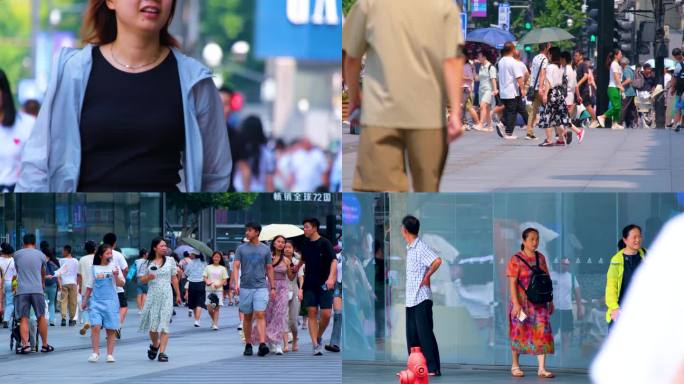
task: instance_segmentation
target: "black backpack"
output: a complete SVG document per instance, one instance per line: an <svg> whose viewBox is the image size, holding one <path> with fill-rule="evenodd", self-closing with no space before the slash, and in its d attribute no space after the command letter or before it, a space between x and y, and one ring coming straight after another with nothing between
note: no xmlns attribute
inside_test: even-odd
<svg viewBox="0 0 684 384"><path fill-rule="evenodd" d="M539 267L539 253L535 251L536 265L532 266L522 257L518 254L514 255L517 257L532 271L529 284L526 289L518 279L518 283L525 292L529 301L535 304L545 304L551 302L553 299L553 290L552 281L548 273Z"/></svg>

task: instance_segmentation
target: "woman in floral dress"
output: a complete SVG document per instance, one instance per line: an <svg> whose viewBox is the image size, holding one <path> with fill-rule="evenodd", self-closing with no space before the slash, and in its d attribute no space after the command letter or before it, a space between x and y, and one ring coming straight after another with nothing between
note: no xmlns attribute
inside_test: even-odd
<svg viewBox="0 0 684 384"><path fill-rule="evenodd" d="M519 354L531 354L536 355L539 363L538 376L544 378L553 378L555 375L545 369L545 355L554 353L554 341L549 319L554 310L553 303L541 304L534 304L529 301L524 290L520 285L528 288L532 273L530 268L519 258L523 258L530 266L536 265L538 253L539 267L549 274L549 270L544 255L537 252L539 241L539 232L533 228L527 228L522 235L523 242L521 251L511 257L507 267L507 276L509 280L510 295L509 310L509 336L511 341L512 355L512 365L511 372L514 377L524 377L524 372L520 369ZM520 321L519 316L521 311L527 316L524 320Z"/></svg>
<svg viewBox="0 0 684 384"><path fill-rule="evenodd" d="M571 136L568 136L566 129L571 126L571 121L565 101L567 94L568 83L567 68L561 65L561 51L557 46L550 49L550 63L547 68L545 80L540 86L540 91L544 108L540 115L539 128L546 130L546 140L538 145L541 147L552 147L556 145L566 145ZM558 141L554 142L553 137L553 132L554 128L558 137Z"/></svg>
<svg viewBox="0 0 684 384"><path fill-rule="evenodd" d="M146 272L139 280L144 284L148 284L148 295L143 308L139 330L143 332L149 332L151 343L148 352L148 357L151 361L156 358L161 362L168 362L168 357L165 352L167 347L170 330L170 325L173 309L173 291L175 291L176 303L180 305L181 301L175 260L171 257L167 257L167 247L165 241L161 238L156 238L151 242L149 261Z"/></svg>
<svg viewBox="0 0 684 384"><path fill-rule="evenodd" d="M279 235L271 241L271 249L273 260L273 265L276 293L275 299L269 301L265 314L266 320L266 340L269 345L269 349L275 352L276 355L283 355L283 333L286 329L288 314L288 295L289 290L288 275L290 260L284 257L284 249L286 240L283 236ZM255 322L252 334L253 343L258 345L259 341L258 332Z"/></svg>

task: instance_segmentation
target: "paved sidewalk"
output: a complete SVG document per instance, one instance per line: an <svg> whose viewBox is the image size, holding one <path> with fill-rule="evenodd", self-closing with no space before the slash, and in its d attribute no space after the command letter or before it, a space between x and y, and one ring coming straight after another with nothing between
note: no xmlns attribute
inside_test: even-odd
<svg viewBox="0 0 684 384"><path fill-rule="evenodd" d="M582 145L574 142L568 147L541 148L537 146L541 139L530 141L521 138L513 141L505 141L492 132L469 131L459 140L451 145L441 186L441 192L541 192L548 191L561 192L675 192L684 190L684 134L662 129L612 131L608 129L589 129ZM358 147L358 136L345 133L343 137L343 191L350 191ZM515 134L522 135L523 131L519 130Z"/></svg>
<svg viewBox="0 0 684 384"><path fill-rule="evenodd" d="M442 366L442 376L429 378L429 383L442 384L454 384L458 383L469 384L487 384L510 383L520 384L539 383L570 384L590 383L587 373L553 371L558 376L551 380L536 377L536 367L522 367L525 373L525 378L513 378L506 367L496 368L488 368L468 367L462 368ZM342 366L343 383L394 384L398 382L396 373L406 368L405 365L352 363L344 362Z"/></svg>
<svg viewBox="0 0 684 384"><path fill-rule="evenodd" d="M48 340L56 348L55 352L47 354L15 355L9 348L9 329L0 329L0 383L67 383L72 384L110 382L147 383L201 382L264 383L278 377L279 383L297 383L320 382L322 376L326 383L339 383L341 374L341 355L325 351L322 357L313 357L308 331L299 330L300 350L280 356L271 355L264 357L253 356L249 357L241 356L244 348L237 330L238 318L236 307L223 307L221 311L220 331L212 331L209 327L209 317L205 311L202 316L200 329L194 327L185 307L176 308L177 315L173 319L168 349L169 363L161 363L148 360L146 353L149 342L147 335L137 332L139 318L134 302L130 302L129 312L122 334L122 339L117 341L114 353L116 364L104 363L105 352L103 336L101 344L101 361L94 364L86 361L91 351L89 336L79 336L77 327L49 327ZM316 381L308 381L307 372L313 372L319 375ZM323 340L329 340L332 321ZM290 375L282 375L288 372L294 373Z"/></svg>

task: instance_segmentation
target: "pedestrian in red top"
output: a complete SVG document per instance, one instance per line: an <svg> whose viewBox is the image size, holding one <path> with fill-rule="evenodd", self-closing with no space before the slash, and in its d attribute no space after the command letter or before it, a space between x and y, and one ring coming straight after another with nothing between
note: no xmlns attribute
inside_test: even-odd
<svg viewBox="0 0 684 384"><path fill-rule="evenodd" d="M533 268L538 266L548 277L549 271L544 255L537 251L539 240L539 232L533 228L528 228L523 231L521 251L511 257L507 267L507 276L509 280L510 293L509 312L509 336L511 341L512 355L512 365L511 372L514 377L524 377L524 372L520 369L519 358L520 354L536 354L539 363L538 376L544 378L553 378L555 375L545 369L545 355L554 353L554 342L549 318L554 310L553 302L538 304L533 303L528 296L533 274Z"/></svg>

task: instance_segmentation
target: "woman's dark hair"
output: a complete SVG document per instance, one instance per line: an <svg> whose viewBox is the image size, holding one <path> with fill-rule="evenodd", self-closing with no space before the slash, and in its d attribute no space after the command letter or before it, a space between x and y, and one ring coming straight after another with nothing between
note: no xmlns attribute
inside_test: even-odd
<svg viewBox="0 0 684 384"><path fill-rule="evenodd" d="M210 260L212 266L213 264L213 257L217 254L220 256L219 261L219 265L226 267L225 263L223 259L223 254L219 251L214 251L212 254Z"/></svg>
<svg viewBox="0 0 684 384"><path fill-rule="evenodd" d="M294 242L292 240L286 239L285 242L286 246L288 244L292 245L293 251L293 255L294 257L295 246ZM283 256L284 254L284 248L283 250Z"/></svg>
<svg viewBox="0 0 684 384"><path fill-rule="evenodd" d="M40 242L39 246L39 250L44 254L45 254L48 259L52 259L55 255L55 254L52 250L49 243L44 240Z"/></svg>
<svg viewBox="0 0 684 384"><path fill-rule="evenodd" d="M552 47L549 51L550 58L550 62L557 65L560 65L561 53L561 51L559 47Z"/></svg>
<svg viewBox="0 0 684 384"><path fill-rule="evenodd" d="M522 234L522 240L524 241L528 239L529 234L533 232L537 234L537 236L539 236L539 232L537 229L530 227L524 230ZM521 250L524 250L524 244L521 244Z"/></svg>
<svg viewBox="0 0 684 384"><path fill-rule="evenodd" d="M163 241L165 241L166 240L160 237L155 237L151 242L150 251L152 255L151 259L155 259L156 257L156 249L159 244Z"/></svg>
<svg viewBox="0 0 684 384"><path fill-rule="evenodd" d="M249 115L242 123L240 129L243 147L246 155L246 161L248 162L251 172L255 177L259 177L260 172L261 154L261 147L267 143L267 139L264 133L261 119L254 115Z"/></svg>
<svg viewBox="0 0 684 384"><path fill-rule="evenodd" d="M0 253L6 255L11 255L14 253L14 249L13 248L9 243L5 242L4 242L0 244Z"/></svg>
<svg viewBox="0 0 684 384"><path fill-rule="evenodd" d="M619 48L615 48L611 49L608 55L608 60L606 61L607 67L611 67L610 66L615 59L616 57L621 51Z"/></svg>
<svg viewBox="0 0 684 384"><path fill-rule="evenodd" d="M565 60L567 66L568 65L572 65L573 62L571 53L568 51L565 51L561 52L561 59Z"/></svg>
<svg viewBox="0 0 684 384"><path fill-rule="evenodd" d="M282 238L286 243L287 241L287 239L282 235L276 235L271 241L270 247L272 255L276 253L275 245L275 241L279 238Z"/></svg>
<svg viewBox="0 0 684 384"><path fill-rule="evenodd" d="M14 125L16 118L16 113L17 113L13 98L9 81L5 72L0 68L0 102L3 114L3 118L0 122L0 125L7 127L11 127Z"/></svg>
<svg viewBox="0 0 684 384"><path fill-rule="evenodd" d="M98 45L103 45L113 42L117 36L117 23L115 11L109 9L106 4L107 0L90 0L84 15L83 24L81 30L81 34L83 37L83 42ZM169 33L168 29L174 16L177 1L173 0L169 18L160 32L160 43L165 46L172 47L180 47L179 42Z"/></svg>
<svg viewBox="0 0 684 384"><path fill-rule="evenodd" d="M624 241L629 235L630 232L634 229L638 229L641 234L643 232L640 226L639 226L635 224L630 224L623 228L622 233L622 238L619 239L618 244L618 250L622 250L622 249L626 248L626 244Z"/></svg>
<svg viewBox="0 0 684 384"><path fill-rule="evenodd" d="M101 244L97 249L95 252L93 260L93 265L101 265L102 261L102 258L104 254L107 250L112 250L112 246L111 246L107 244Z"/></svg>
<svg viewBox="0 0 684 384"><path fill-rule="evenodd" d="M85 242L84 246L84 250L87 255L93 254L96 251L97 245L94 241L90 240L89 240Z"/></svg>
<svg viewBox="0 0 684 384"><path fill-rule="evenodd" d="M148 251L146 249L142 248L139 252L139 258L143 259L147 259L148 257Z"/></svg>

